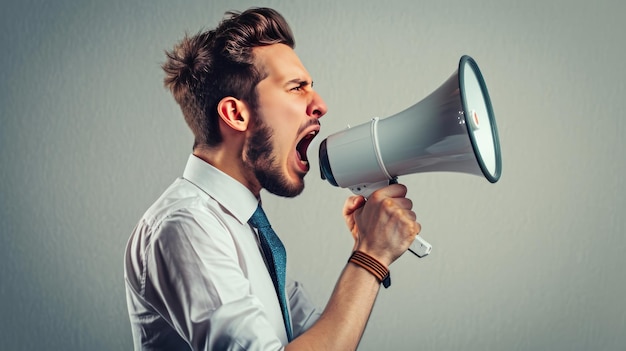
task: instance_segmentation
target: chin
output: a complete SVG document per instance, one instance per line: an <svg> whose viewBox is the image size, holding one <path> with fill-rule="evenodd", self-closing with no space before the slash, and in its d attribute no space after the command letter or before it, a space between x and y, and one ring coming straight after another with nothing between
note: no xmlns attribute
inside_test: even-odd
<svg viewBox="0 0 626 351"><path fill-rule="evenodd" d="M297 196L301 194L304 189L304 182L299 182L301 183L288 185L274 186L264 187L267 191L275 195L283 197L292 198Z"/></svg>
<svg viewBox="0 0 626 351"><path fill-rule="evenodd" d="M256 173L257 178L264 189L270 193L278 196L291 198L300 195L304 189L304 181L303 176L299 177L294 181L289 179L283 175L276 174L276 172L265 172L261 171Z"/></svg>

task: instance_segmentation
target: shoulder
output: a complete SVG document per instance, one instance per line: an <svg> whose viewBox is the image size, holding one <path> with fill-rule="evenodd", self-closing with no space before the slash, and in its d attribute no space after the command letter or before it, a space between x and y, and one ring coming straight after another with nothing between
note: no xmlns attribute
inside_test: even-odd
<svg viewBox="0 0 626 351"><path fill-rule="evenodd" d="M196 198L194 199L189 198L180 201L174 206L154 216L142 219L140 225L149 236L145 238L148 244L158 244L168 249L173 249L178 244L205 245L213 243L223 245L227 245L231 242L230 238L232 234L224 212L219 209L219 206L209 206L204 200Z"/></svg>
<svg viewBox="0 0 626 351"><path fill-rule="evenodd" d="M148 228L153 231L158 232L164 225L171 229L178 224L183 225L212 226L220 226L223 221L224 213L219 203L206 193L202 191L184 179L179 178L149 207L140 220L138 226L142 226Z"/></svg>
<svg viewBox="0 0 626 351"><path fill-rule="evenodd" d="M145 260L150 252L155 254L159 252L180 255L196 250L205 249L221 250L219 254L237 258L239 250L249 251L256 248L256 238L247 222L249 208L256 208L256 198L248 202L246 197L228 196L217 196L211 192L183 178L179 178L149 207L140 220L131 235L129 243L130 253L136 256L139 261Z"/></svg>

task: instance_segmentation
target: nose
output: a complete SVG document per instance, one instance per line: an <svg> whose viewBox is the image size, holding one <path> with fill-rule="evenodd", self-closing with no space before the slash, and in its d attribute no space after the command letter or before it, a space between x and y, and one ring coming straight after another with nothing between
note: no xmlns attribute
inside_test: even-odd
<svg viewBox="0 0 626 351"><path fill-rule="evenodd" d="M315 91L312 91L312 98L307 107L307 114L310 116L318 119L325 115L327 111L327 107L326 104L319 94Z"/></svg>

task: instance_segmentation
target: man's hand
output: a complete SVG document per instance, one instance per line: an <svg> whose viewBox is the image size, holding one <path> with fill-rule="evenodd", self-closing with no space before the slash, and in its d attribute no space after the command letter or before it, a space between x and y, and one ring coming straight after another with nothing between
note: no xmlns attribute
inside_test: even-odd
<svg viewBox="0 0 626 351"><path fill-rule="evenodd" d="M404 185L394 184L375 191L367 200L362 196L352 196L347 199L343 211L346 222L355 240L355 250L362 251L388 266L405 252L414 240L421 227L416 221L416 216L412 209L412 201L405 197L407 190ZM343 271L324 311L316 323L307 331L287 345L285 350L356 350L368 320L381 285L379 280L367 270L353 263L348 262Z"/></svg>
<svg viewBox="0 0 626 351"><path fill-rule="evenodd" d="M406 198L407 188L400 184L393 184L375 191L367 200L361 196L352 196L348 198L344 206L343 212L347 225L355 240L354 249L362 251L377 259L382 263L388 266L404 253L414 240L416 235L420 232L421 226L416 220L416 215L412 210L413 204L411 200Z"/></svg>

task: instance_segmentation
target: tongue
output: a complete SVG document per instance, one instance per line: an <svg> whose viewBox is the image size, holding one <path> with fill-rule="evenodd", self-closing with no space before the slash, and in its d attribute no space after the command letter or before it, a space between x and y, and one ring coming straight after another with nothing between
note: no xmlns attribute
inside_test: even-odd
<svg viewBox="0 0 626 351"><path fill-rule="evenodd" d="M306 156L306 153L303 153L296 149L298 157L301 162L305 164L308 164L308 160Z"/></svg>

